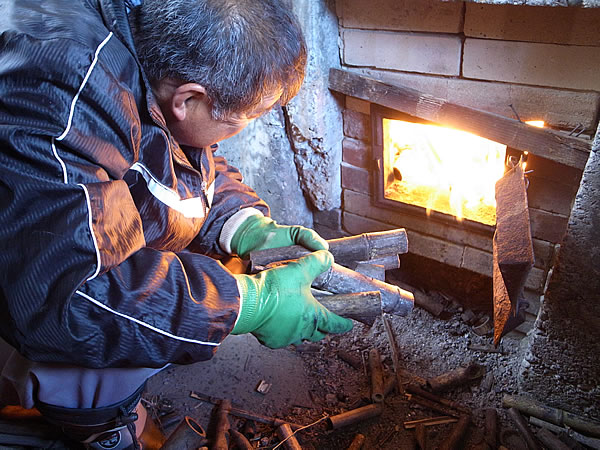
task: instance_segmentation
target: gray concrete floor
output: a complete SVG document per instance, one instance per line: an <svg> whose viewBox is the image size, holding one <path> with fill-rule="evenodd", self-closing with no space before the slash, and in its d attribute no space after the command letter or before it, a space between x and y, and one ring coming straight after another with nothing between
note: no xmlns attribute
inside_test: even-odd
<svg viewBox="0 0 600 450"><path fill-rule="evenodd" d="M314 406L309 395L309 382L300 355L289 348L273 350L263 346L250 334L238 336L229 335L223 342L211 360L186 366L172 366L153 376L148 382L145 398L151 400L153 396L171 401L176 410L180 415L193 417L206 430L214 405L207 401L201 401L189 396L192 391L204 396L209 396L219 399L229 399L234 406L259 414L275 417L283 417L293 408L310 408ZM270 388L265 394L258 392L257 387L261 382L269 384Z"/></svg>

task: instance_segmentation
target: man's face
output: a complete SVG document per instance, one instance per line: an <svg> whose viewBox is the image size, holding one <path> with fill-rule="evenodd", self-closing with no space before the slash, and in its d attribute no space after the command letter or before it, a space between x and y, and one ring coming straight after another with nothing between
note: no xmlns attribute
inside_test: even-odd
<svg viewBox="0 0 600 450"><path fill-rule="evenodd" d="M221 120L217 120L213 119L210 113L210 106L204 101L193 100L189 103L188 110L185 119L172 124L169 128L174 137L180 144L199 148L206 147L233 136L240 132L252 121L266 113L273 107L280 97L282 93L278 92L263 99L262 103L252 110L241 114L234 114L229 118Z"/></svg>

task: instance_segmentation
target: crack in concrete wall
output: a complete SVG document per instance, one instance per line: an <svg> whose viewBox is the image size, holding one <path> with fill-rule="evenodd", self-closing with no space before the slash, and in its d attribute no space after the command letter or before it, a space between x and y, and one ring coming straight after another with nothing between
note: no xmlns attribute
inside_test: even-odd
<svg viewBox="0 0 600 450"><path fill-rule="evenodd" d="M321 211L333 209L340 206L339 195L329 195L334 183L340 184L339 177L335 176L340 163L334 152L327 151L324 147L324 138L320 136L306 136L297 124L293 123L284 107L284 116L286 120L286 128L291 147L295 154L294 159L303 191L315 209Z"/></svg>
<svg viewBox="0 0 600 450"><path fill-rule="evenodd" d="M339 67L338 24L333 1L294 0L293 8L303 27L308 50L308 57L306 77L299 93L288 105L259 119L240 134L222 143L220 151L235 166L241 170L247 181L271 207L273 217L280 222L313 226L313 211L327 211L341 207L341 168L343 129L342 125L341 106L328 88L328 72L330 67Z"/></svg>

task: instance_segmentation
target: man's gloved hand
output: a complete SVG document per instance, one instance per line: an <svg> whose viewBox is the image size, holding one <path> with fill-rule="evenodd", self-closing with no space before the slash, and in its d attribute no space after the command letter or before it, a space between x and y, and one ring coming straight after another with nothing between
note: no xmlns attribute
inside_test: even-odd
<svg viewBox="0 0 600 450"><path fill-rule="evenodd" d="M281 226L271 219L260 215L254 215L247 218L236 231L231 240L231 250L242 258L246 258L250 252L258 250L290 246L296 244L301 245L312 251L328 249L328 243L313 230L300 226Z"/></svg>
<svg viewBox="0 0 600 450"><path fill-rule="evenodd" d="M263 345L272 348L281 348L293 343L299 343L304 339L315 341L322 339L328 333L343 333L352 329L354 323L349 319L343 318L331 312L315 300L310 291L311 281L331 266L333 258L329 252L322 250L310 254L288 264L263 271L255 275L235 275L242 298L242 303L237 322L231 334L253 333Z"/></svg>

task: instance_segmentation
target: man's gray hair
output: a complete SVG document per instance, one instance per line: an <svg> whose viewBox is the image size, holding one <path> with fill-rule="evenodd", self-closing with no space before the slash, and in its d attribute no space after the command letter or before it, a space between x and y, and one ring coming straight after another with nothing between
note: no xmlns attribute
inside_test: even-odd
<svg viewBox="0 0 600 450"><path fill-rule="evenodd" d="M130 16L137 54L151 83L167 77L200 84L205 87L212 106L212 114L215 119L226 119L230 114L250 111L267 96L282 90L280 104L286 104L298 91L303 81L306 62L306 48L301 29L287 2L283 0L143 0L142 4L133 8Z"/></svg>

